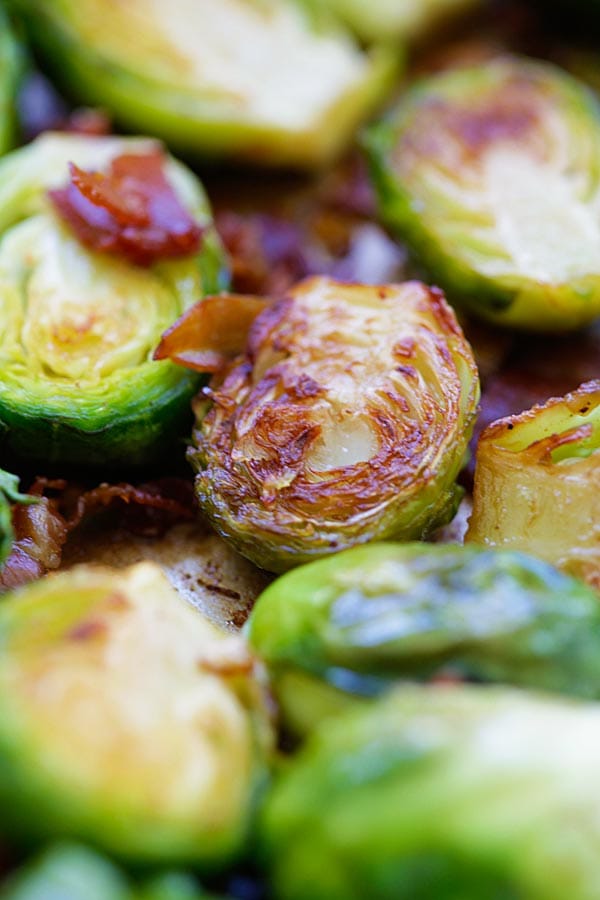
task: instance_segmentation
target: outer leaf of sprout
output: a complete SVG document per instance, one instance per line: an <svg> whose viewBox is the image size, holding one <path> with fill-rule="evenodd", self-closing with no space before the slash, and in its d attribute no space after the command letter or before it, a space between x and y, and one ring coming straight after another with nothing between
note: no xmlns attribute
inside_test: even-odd
<svg viewBox="0 0 600 900"><path fill-rule="evenodd" d="M19 477L0 468L0 567L9 554L13 543L14 535L12 524L12 504L16 503L23 504L29 504L37 502L37 498L19 492Z"/></svg>

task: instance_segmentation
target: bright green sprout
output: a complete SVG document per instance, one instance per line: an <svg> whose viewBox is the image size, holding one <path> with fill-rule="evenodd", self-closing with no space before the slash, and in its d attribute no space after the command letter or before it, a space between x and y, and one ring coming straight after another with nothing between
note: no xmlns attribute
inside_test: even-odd
<svg viewBox="0 0 600 900"><path fill-rule="evenodd" d="M267 665L285 721L294 732L310 732L318 721L360 700L378 694L400 680L460 679L533 687L593 699L600 698L600 605L594 591L545 563L516 552L487 550L476 546L380 543L359 547L287 573L262 592L247 623L249 642Z"/></svg>
<svg viewBox="0 0 600 900"><path fill-rule="evenodd" d="M406 686L366 708L325 724L293 759L269 799L263 819L262 845L277 900L458 900L595 900L600 894L598 797L594 788L600 776L600 706L493 687Z"/></svg>

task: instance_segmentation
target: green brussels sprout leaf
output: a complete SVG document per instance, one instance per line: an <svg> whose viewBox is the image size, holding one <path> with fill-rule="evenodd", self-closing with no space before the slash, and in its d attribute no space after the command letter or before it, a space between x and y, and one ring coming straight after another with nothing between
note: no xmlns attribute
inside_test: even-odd
<svg viewBox="0 0 600 900"><path fill-rule="evenodd" d="M28 505L38 502L38 498L19 492L19 477L0 468L0 566L4 563L10 552L14 538L14 533L12 523L12 504L18 503Z"/></svg>

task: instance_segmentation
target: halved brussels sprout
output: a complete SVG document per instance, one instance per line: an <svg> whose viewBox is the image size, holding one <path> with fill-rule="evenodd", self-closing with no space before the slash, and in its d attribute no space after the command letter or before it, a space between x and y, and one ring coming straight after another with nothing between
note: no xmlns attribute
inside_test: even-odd
<svg viewBox="0 0 600 900"><path fill-rule="evenodd" d="M3 443L17 455L88 464L141 463L153 458L179 437L199 378L171 364L152 362L152 352L163 330L206 292L218 289L224 261L203 190L191 172L167 156L163 168L181 203L203 230L199 250L181 258L159 261L145 267L132 264L127 258L86 249L75 231L58 216L47 190L62 188L69 178L68 162L90 170L104 170L121 154L142 155L157 151L156 143L145 139L95 138L48 134L0 161L0 428ZM104 209L89 205L101 215Z"/></svg>
<svg viewBox="0 0 600 900"><path fill-rule="evenodd" d="M389 120L374 128L367 141L381 212L389 224L411 247L451 300L499 324L542 331L576 328L600 315L600 109L592 93L575 79L550 65L527 60L506 58L473 68L447 72L427 80L409 91Z"/></svg>
<svg viewBox="0 0 600 900"><path fill-rule="evenodd" d="M478 377L471 350L441 292L416 282L383 286L352 285L318 277L301 283L288 296L260 313L251 329L246 353L229 364L197 402L198 423L188 457L197 471L196 490L201 506L216 530L244 555L268 570L279 571L356 544L390 536L406 540L421 536L454 514L458 490L455 483L470 435L479 395Z"/></svg>
<svg viewBox="0 0 600 900"><path fill-rule="evenodd" d="M156 863L190 862L205 867L219 866L241 852L258 793L266 776L271 737L268 701L255 663L241 637L220 632L179 597L156 565L146 562L121 571L84 566L40 580L14 594L0 609L0 799L3 812L0 832L6 840L70 837L86 840L119 858Z"/></svg>
<svg viewBox="0 0 600 900"><path fill-rule="evenodd" d="M15 98L22 73L23 63L22 56L18 42L10 27L7 17L2 7L0 7L0 155L12 146L14 140L15 120Z"/></svg>
<svg viewBox="0 0 600 900"><path fill-rule="evenodd" d="M467 686L430 688L413 686L398 690L365 710L328 723L292 762L267 803L262 830L265 853L273 870L276 900L497 900L595 900L600 894L600 824L595 786L600 775L600 706L552 699L504 689Z"/></svg>
<svg viewBox="0 0 600 900"><path fill-rule="evenodd" d="M393 39L402 40L412 40L425 34L451 17L478 5L479 0L368 0L316 0L323 6L333 11L344 21L365 41L376 41Z"/></svg>
<svg viewBox="0 0 600 900"><path fill-rule="evenodd" d="M294 721L304 698L309 720L326 698L323 691L320 704L311 675L348 694L373 695L400 678L456 677L557 690L588 698L600 698L600 606L595 592L544 563L515 552L488 551L474 546L410 544L375 544L356 548L290 572L270 585L257 600L247 625L249 641L270 669L278 702ZM331 695L331 710L338 708Z"/></svg>
<svg viewBox="0 0 600 900"><path fill-rule="evenodd" d="M519 415L504 418L487 427L480 438L477 449L473 511L466 539L488 546L522 550L544 559L600 588L600 513L596 504L600 487L600 381L591 381L562 398L554 398Z"/></svg>
<svg viewBox="0 0 600 900"><path fill-rule="evenodd" d="M14 0L25 19L34 42L65 89L85 101L105 107L125 126L157 135L181 152L243 157L259 163L311 166L329 160L347 144L356 126L382 98L393 79L397 65L396 54L383 48L364 53L349 36L314 19L309 5L301 0L186 0L134 0L116 4L111 0Z"/></svg>

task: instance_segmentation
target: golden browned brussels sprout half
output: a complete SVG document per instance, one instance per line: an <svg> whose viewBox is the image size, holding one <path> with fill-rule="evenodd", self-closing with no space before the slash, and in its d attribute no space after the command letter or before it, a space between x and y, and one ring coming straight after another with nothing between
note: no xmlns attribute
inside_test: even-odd
<svg viewBox="0 0 600 900"><path fill-rule="evenodd" d="M160 157L164 180L200 235L196 249L181 256L135 263L124 254L93 250L80 238L93 239L93 230L82 219L75 228L62 217L48 192L70 197L75 185L69 181L69 163L74 163L94 189L111 181L106 175L117 159L157 161L158 145L151 140L48 134L0 160L0 442L15 454L53 461L108 465L146 463L174 445L188 425L190 400L198 386L198 377L167 362L153 362L152 352L163 330L205 293L218 289L224 260L201 184L190 171L167 155ZM76 199L93 219L112 222L107 211L79 194ZM121 183L116 196L123 198Z"/></svg>
<svg viewBox="0 0 600 900"><path fill-rule="evenodd" d="M349 141L356 127L385 95L397 69L397 54L384 48L363 52L349 35L322 22L303 0L129 0L125 4L108 0L14 0L25 19L34 42L67 92L107 109L126 127L160 136L179 152L241 157L259 163L314 167L336 155Z"/></svg>
<svg viewBox="0 0 600 900"><path fill-rule="evenodd" d="M518 900L596 900L600 895L600 827L596 786L600 777L600 705L565 701L496 687L404 687L358 713L347 715L321 729L290 765L268 801L263 823L263 848L272 871L276 900Z"/></svg>
<svg viewBox="0 0 600 900"><path fill-rule="evenodd" d="M479 440L476 463L473 513L466 539L494 547L519 549L546 560L600 588L600 511L598 507L600 492L600 381L592 381L562 398L551 400L519 415L499 420L486 429Z"/></svg>
<svg viewBox="0 0 600 900"><path fill-rule="evenodd" d="M451 300L492 321L509 326L544 331L578 328L600 314L600 112L596 98L580 83L551 65L509 57L477 67L437 75L409 91L388 121L374 128L367 141L382 214L393 229L410 244L433 278L446 290Z"/></svg>
<svg viewBox="0 0 600 900"><path fill-rule="evenodd" d="M322 6L333 11L355 31L359 37L367 41L388 40L392 38L399 40L410 40L420 37L446 21L451 17L477 6L480 0L367 0L317 0Z"/></svg>
<svg viewBox="0 0 600 900"><path fill-rule="evenodd" d="M210 868L229 862L241 849L266 770L270 741L270 727L265 694L254 663L241 637L220 632L179 597L155 564L143 563L123 571L82 567L40 580L12 596L0 609L0 794L3 812L0 832L4 840L28 840L62 836L87 840L119 858L155 863L188 862Z"/></svg>
<svg viewBox="0 0 600 900"><path fill-rule="evenodd" d="M355 544L392 536L402 539L419 538L454 514L457 496L455 481L463 460L479 396L478 377L471 350L441 292L417 282L376 287L344 284L316 277L300 284L285 298L262 312L252 326L246 351L213 380L209 394L197 403L198 423L189 457L197 471L196 490L202 508L216 529L242 553L267 570L279 571Z"/></svg>

